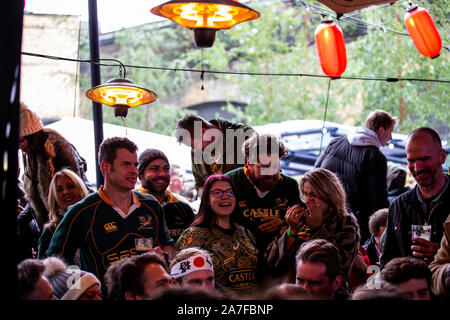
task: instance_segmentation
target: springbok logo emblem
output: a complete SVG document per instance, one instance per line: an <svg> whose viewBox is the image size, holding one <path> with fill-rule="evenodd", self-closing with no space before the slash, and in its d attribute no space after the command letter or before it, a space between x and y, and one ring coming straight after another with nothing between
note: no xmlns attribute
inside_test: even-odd
<svg viewBox="0 0 450 320"><path fill-rule="evenodd" d="M152 219L153 218L148 215L144 216L141 216L139 217L140 227L137 229L140 230L152 227L151 226L152 220Z"/></svg>

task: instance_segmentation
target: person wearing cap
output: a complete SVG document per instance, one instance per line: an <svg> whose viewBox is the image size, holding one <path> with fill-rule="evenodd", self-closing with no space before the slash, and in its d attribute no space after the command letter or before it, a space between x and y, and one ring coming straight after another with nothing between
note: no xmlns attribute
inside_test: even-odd
<svg viewBox="0 0 450 320"><path fill-rule="evenodd" d="M43 260L42 261L45 266L43 274L50 284L53 289L53 294L60 300L101 300L101 284L97 277L91 273L81 270L77 267L73 268L66 265L61 259L54 257L50 257Z"/></svg>
<svg viewBox="0 0 450 320"><path fill-rule="evenodd" d="M66 260L69 264L73 264L76 251L80 250L81 269L92 273L103 282L103 276L110 265L129 256L141 253L135 239L144 239L145 243L152 242L154 247L143 247L143 251L154 251L170 259L173 252L173 241L168 234L162 209L155 197L143 194L134 190L138 174L138 164L137 147L135 143L124 137L111 137L101 143L99 149L99 163L105 179L105 184L99 188L98 192L89 195L79 202L70 207L56 229L47 252L47 256L57 256Z"/></svg>
<svg viewBox="0 0 450 320"><path fill-rule="evenodd" d="M195 247L187 248L180 251L176 254L169 267L171 276L175 283L183 287L191 286L200 287L210 290L215 290L214 270L211 255L205 250Z"/></svg>
<svg viewBox="0 0 450 320"><path fill-rule="evenodd" d="M23 182L24 188L32 208L36 214L36 219L40 230L43 230L43 226L48 220L48 195L50 183L55 173L65 167L69 168L77 174L83 181L89 192L96 191L88 180L86 175L87 165L86 161L78 152L75 147L56 131L48 128L44 128L42 121L35 112L31 110L22 102L20 108L19 149L22 149L24 167Z"/></svg>
<svg viewBox="0 0 450 320"><path fill-rule="evenodd" d="M171 192L167 189L170 183L171 178L170 173L170 165L166 156L162 151L155 149L147 149L140 154L138 170L141 183L140 190L141 193L154 195L163 208L166 224L170 237L176 242L183 231L191 224L194 219L194 212L188 203L182 200L180 196Z"/></svg>

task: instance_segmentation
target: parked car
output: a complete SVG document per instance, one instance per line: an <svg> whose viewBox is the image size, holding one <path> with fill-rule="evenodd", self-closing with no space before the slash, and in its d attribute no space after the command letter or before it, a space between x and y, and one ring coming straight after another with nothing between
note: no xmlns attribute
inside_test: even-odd
<svg viewBox="0 0 450 320"><path fill-rule="evenodd" d="M279 136L288 148L289 154L281 160L281 166L283 173L293 176L301 175L314 168L314 164L319 156L326 148L331 140L337 137L349 134L354 131L356 127L326 121L324 126L322 120L291 120L279 123L274 123L256 127L254 128L259 132L267 132ZM386 156L388 163L397 164L406 167L407 165L405 146L407 135L402 134L392 133L393 138L387 144L379 150ZM448 172L450 164L450 146L444 146L447 156L443 169Z"/></svg>

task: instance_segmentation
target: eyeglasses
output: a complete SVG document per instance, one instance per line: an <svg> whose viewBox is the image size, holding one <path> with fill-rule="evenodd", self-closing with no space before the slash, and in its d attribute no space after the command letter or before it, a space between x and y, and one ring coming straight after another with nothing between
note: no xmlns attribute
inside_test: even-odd
<svg viewBox="0 0 450 320"><path fill-rule="evenodd" d="M234 197L234 193L231 189L225 190L217 189L213 189L215 190L211 190L211 193L214 197L219 198L224 196L225 194L228 197Z"/></svg>

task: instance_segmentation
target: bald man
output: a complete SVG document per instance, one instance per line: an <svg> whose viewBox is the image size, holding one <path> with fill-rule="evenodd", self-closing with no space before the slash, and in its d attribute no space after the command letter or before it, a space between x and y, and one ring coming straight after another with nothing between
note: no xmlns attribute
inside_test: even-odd
<svg viewBox="0 0 450 320"><path fill-rule="evenodd" d="M439 135L433 129L426 127L421 127L410 133L407 140L406 149L408 168L416 183L415 188L396 198L390 207L386 231L386 237L381 258L382 267L393 258L411 256L423 259L426 263L430 263L439 248L443 233L443 225L450 211L450 199L449 176L445 175L442 166L446 158L446 153L443 149ZM430 236L428 240L411 235L411 225L427 226L423 229L431 227L425 234Z"/></svg>

